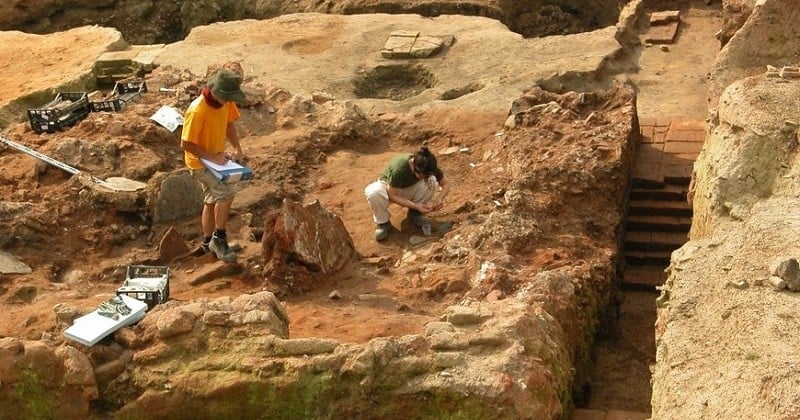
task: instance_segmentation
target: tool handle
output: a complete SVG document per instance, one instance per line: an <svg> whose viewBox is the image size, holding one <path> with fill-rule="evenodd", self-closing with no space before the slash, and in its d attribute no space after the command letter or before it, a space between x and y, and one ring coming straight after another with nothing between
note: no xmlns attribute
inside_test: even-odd
<svg viewBox="0 0 800 420"><path fill-rule="evenodd" d="M30 155L47 163L51 164L72 174L77 174L81 172L78 169L54 159L50 157L21 144L12 141L4 137L0 136L0 142L1 142L15 149Z"/></svg>

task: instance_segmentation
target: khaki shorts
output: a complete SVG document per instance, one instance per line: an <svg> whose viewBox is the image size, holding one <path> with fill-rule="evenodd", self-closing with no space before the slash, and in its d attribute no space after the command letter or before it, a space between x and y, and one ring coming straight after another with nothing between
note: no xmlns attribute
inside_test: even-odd
<svg viewBox="0 0 800 420"><path fill-rule="evenodd" d="M200 182L204 195L204 203L209 204L230 201L234 196L236 191L235 188L235 184L226 184L217 179L211 172L204 168L205 169L190 170L191 176Z"/></svg>

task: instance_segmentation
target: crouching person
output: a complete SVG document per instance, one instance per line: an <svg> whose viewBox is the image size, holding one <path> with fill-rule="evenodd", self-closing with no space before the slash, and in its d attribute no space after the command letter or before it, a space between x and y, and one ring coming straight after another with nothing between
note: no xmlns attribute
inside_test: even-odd
<svg viewBox="0 0 800 420"><path fill-rule="evenodd" d="M440 209L449 191L450 185L442 170L438 166L436 157L431 153L427 147L423 146L413 154L403 154L393 157L387 164L378 180L368 185L365 189L365 195L373 214L373 221L377 224L374 236L376 240L381 241L387 237L391 228L389 206L390 202L408 208L407 216L413 224L421 228L426 235L430 233L430 222L423 214Z"/></svg>

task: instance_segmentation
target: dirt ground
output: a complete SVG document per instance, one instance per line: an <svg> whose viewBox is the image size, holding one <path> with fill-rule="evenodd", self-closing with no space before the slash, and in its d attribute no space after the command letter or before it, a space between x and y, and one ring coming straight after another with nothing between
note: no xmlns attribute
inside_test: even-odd
<svg viewBox="0 0 800 420"><path fill-rule="evenodd" d="M443 308L456 302L460 295L441 292L448 279L440 278L441 284L420 282L418 273L393 268L413 248L408 239L420 233L404 219L405 209L392 207L392 233L386 241L378 243L372 238L374 226L362 190L378 174L387 160L397 152L413 152L418 144L399 133L371 144L338 150L299 171L289 164L278 185L254 184L252 188L272 188L307 203L315 199L342 218L361 257L303 294L283 296L291 319L289 336L331 338L349 342L365 342L373 337L417 333L425 323L437 319ZM4 234L0 246L32 267L32 274L0 277L0 335L39 339L44 334L58 335L53 307L65 301L87 311L109 297L124 278L124 266L149 260L166 227L147 228L147 222L112 211L92 209L75 198L76 185L65 172L39 164L32 158L0 146L0 190L5 202L34 203L21 211L40 222L23 225L4 222L5 227L25 235ZM644 49L640 60L641 72L630 77L638 86L640 116L673 116L705 118L705 77L718 45L712 34L720 27L720 12L698 3L684 15L684 23L676 43L665 53L656 46ZM463 211L466 203L478 202L490 207L493 192L486 189L487 168L478 168L482 156L492 149L492 141L502 129L506 116L475 112L445 113L434 111L414 116L385 116L407 125L436 128L427 138L430 149L437 153L450 147L468 148L469 152L440 155L440 163L454 187L442 210L430 216L438 223L469 224L470 211ZM189 257L171 263L171 298L186 301L202 297L231 296L260 290L265 286L246 270L196 285L196 278L220 270L221 263L208 256ZM247 118L242 122L244 154L275 163L287 158L285 151L303 149L289 133L282 134L267 122ZM75 137L93 144L109 142L109 132L99 128L106 115L90 115L85 122L66 132L49 135L35 135L21 123L8 128L5 135L47 153L55 153L59 142ZM260 227L260 214L252 214L247 191L235 203L228 236L244 245L240 258L249 268L260 265L261 244L249 234ZM156 94L117 115L127 122L115 125L122 136L131 136L145 126L159 99ZM161 135L159 144L148 145L154 155L171 157L159 170L180 167L177 136ZM16 43L0 43L0 68L12 67L35 56L19 56ZM199 245L200 233L196 217L173 224L192 247ZM59 75L74 65L63 47L62 54L49 53L48 72ZM575 250L555 249L532 257L536 264L547 265ZM26 79L25 89L35 90L53 85L51 80ZM17 82L2 81L0 96L12 95ZM139 150L123 140L111 142L119 150ZM616 384L625 388L624 374ZM77 41L54 38L54 43ZM429 241L447 233L438 231ZM340 299L328 297L336 290Z"/></svg>

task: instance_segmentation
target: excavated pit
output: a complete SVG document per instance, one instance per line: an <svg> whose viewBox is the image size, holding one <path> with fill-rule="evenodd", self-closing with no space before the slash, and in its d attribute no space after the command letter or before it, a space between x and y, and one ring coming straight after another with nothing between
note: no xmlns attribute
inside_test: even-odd
<svg viewBox="0 0 800 420"><path fill-rule="evenodd" d="M354 93L359 98L388 99L394 101L400 101L418 95L427 89L434 87L436 83L434 76L422 65L387 65L377 67L367 71L360 77L353 79Z"/></svg>

